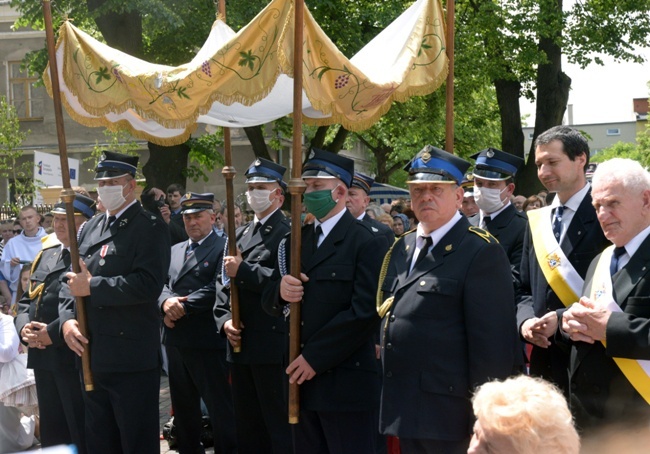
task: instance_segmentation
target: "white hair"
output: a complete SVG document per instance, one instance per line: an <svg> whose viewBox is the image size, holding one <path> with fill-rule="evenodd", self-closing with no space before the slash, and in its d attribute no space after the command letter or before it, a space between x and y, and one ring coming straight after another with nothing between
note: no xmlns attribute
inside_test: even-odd
<svg viewBox="0 0 650 454"><path fill-rule="evenodd" d="M615 182L623 186L625 190L637 193L650 189L650 174L636 160L621 158L614 158L598 165L594 173L592 180L592 186L595 187L608 183Z"/></svg>

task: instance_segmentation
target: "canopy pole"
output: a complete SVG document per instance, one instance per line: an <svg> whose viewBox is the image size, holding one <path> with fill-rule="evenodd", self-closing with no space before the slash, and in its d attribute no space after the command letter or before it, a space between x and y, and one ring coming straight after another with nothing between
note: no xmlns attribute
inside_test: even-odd
<svg viewBox="0 0 650 454"><path fill-rule="evenodd" d="M295 0L294 23L293 88L293 135L291 173L291 178L288 186L291 197L291 253L290 272L293 277L300 279L301 263L301 224L302 196L306 186L301 177L302 161L302 103L303 47L304 5L304 0ZM300 354L301 301L296 303L290 303L290 330L289 363L293 362ZM299 396L299 385L295 382L289 384L289 424L298 424L300 407Z"/></svg>
<svg viewBox="0 0 650 454"><path fill-rule="evenodd" d="M53 100L59 152L63 188L61 192L61 198L65 204L71 262L73 272L81 273L77 240L77 232L74 217L74 206L75 192L71 189L70 176L61 100L59 79L54 36L52 21L51 4L50 0L42 0L46 35L46 40L50 70L50 76L52 84L52 96ZM85 390L93 392L94 386L90 363L90 350L87 345L82 354L82 368ZM84 297L75 297L76 313L80 334L89 339Z"/></svg>
<svg viewBox="0 0 650 454"><path fill-rule="evenodd" d="M225 164L222 170L222 174L225 180L226 192L227 216L228 221L227 232L228 252L233 255L237 255L235 216L234 191L234 185L233 181L236 174L236 170L232 164L232 152L230 128L223 127L224 150ZM235 329L240 330L241 326L238 289L234 279L230 279L230 302L232 318L232 324ZM219 0L219 13L226 22L226 9L225 0ZM241 339L233 348L233 352L238 354L241 350Z"/></svg>
<svg viewBox="0 0 650 454"><path fill-rule="evenodd" d="M455 23L455 0L447 0L447 7L446 22L447 26L446 33L446 49L448 60L448 74L446 84L446 121L445 150L453 154L454 152L454 55Z"/></svg>

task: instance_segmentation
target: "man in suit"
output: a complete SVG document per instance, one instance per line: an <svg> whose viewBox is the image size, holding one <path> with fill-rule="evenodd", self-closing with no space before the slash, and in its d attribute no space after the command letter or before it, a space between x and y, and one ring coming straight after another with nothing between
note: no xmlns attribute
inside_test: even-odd
<svg viewBox="0 0 650 454"><path fill-rule="evenodd" d="M374 182L373 178L359 172L355 172L353 177L352 184L348 192L346 207L354 217L362 221L369 223L373 232L385 236L389 245L392 245L395 240L395 235L392 229L370 217L365 211L370 201L369 193Z"/></svg>
<svg viewBox="0 0 650 454"><path fill-rule="evenodd" d="M166 196L161 198L155 198L158 205L158 209L162 217L168 225L171 243L173 245L186 241L188 238L183 221L183 217L181 213L181 200L182 196L185 192L184 187L179 184L175 183L168 186ZM164 203L165 199L167 203Z"/></svg>
<svg viewBox="0 0 650 454"><path fill-rule="evenodd" d="M210 193L200 194L190 192L181 197L180 208L189 240L173 246L167 281L158 301L165 325L163 339L169 362L169 385L177 432L178 449L180 453L204 453L201 443L201 398L205 402L213 429L213 439L219 453L236 453L235 429L232 396L228 379L229 371L225 354L226 342L218 333L212 313L215 297L217 276L220 271L226 239L216 235L212 230L216 215L213 210L214 195Z"/></svg>
<svg viewBox="0 0 650 454"><path fill-rule="evenodd" d="M354 171L354 161L330 152L313 149L303 167L303 179L306 185L304 200L307 211L316 217L315 224L302 227L301 280L286 274L290 260L290 237L278 247L279 266L262 298L266 310L275 315L284 313L287 318L291 317L288 303L301 301L301 354L285 368L290 382L298 384L300 389L300 422L292 427L295 453L374 454L377 434L375 412L378 404L379 382L373 335L378 327L379 320L375 307L375 292L382 258L388 247L386 237L373 234L369 224L355 219L345 206Z"/></svg>
<svg viewBox="0 0 650 454"><path fill-rule="evenodd" d="M518 280L523 246L523 240L527 222L526 216L516 210L510 201L515 189L514 178L525 162L521 158L494 148L488 148L470 157L476 161L473 173L474 181L474 187L473 196L479 208L478 225L491 233L499 242L505 250L511 265L514 275Z"/></svg>
<svg viewBox="0 0 650 454"><path fill-rule="evenodd" d="M236 284L239 298L241 329L233 327L228 292L219 292L214 311L218 329L228 337L228 360L231 364L233 393L239 454L292 453L292 444L286 404L283 391L283 361L285 325L281 317L268 315L262 308L262 291L269 283L274 267L279 243L290 230L290 224L281 211L286 185L282 178L287 168L265 159L257 158L246 171L247 197L248 203L255 213L253 221L239 228L236 233L237 251L224 257L224 268L226 276ZM240 352L233 352L234 346L239 346Z"/></svg>
<svg viewBox="0 0 650 454"><path fill-rule="evenodd" d="M600 227L592 204L591 189L585 177L585 172L589 159L589 149L586 139L576 130L566 126L556 126L539 135L535 144L536 151L535 156L539 179L549 191L555 192L556 196L550 206L528 212L529 226L525 233L520 273L521 285L517 295L517 325L522 338L533 346L530 358L530 373L552 381L568 394L568 350L557 344L552 336L556 331L558 320L556 312L578 300L584 281L584 277L591 260L609 244Z"/></svg>
<svg viewBox="0 0 650 454"><path fill-rule="evenodd" d="M157 300L163 288L170 260L170 242L168 229L165 223L143 209L135 197L137 157L105 151L96 168L99 196L107 214L94 217L86 223L79 236L80 273L66 272L67 283L62 286L59 313L61 321L61 333L68 346L80 357L85 348L89 348L94 390L84 392L87 447L92 454L127 453L138 454L159 453L159 430L158 399L160 383L160 316ZM80 333L75 315L74 297L84 297L90 342Z"/></svg>
<svg viewBox="0 0 650 454"><path fill-rule="evenodd" d="M410 162L408 181L412 207L420 221L417 230L399 238L386 258L386 270L378 298L378 312L384 317L382 346L383 364L383 383L381 401L380 429L384 434L399 436L402 453L465 453L468 449L473 423L471 396L474 388L492 379L507 377L512 371L518 342L515 327L514 293L509 263L504 250L487 231L471 226L459 210L464 194L460 184L469 163L438 148L427 146Z"/></svg>
<svg viewBox="0 0 650 454"><path fill-rule="evenodd" d="M605 235L613 244L591 262L580 302L571 306L562 316L562 332L569 335L573 342L570 361L571 405L578 426L583 430L599 431L606 424L617 424L630 427L646 426L650 416L650 349L648 342L650 335L650 175L638 162L627 159L613 159L598 165L593 177L592 199L599 221Z"/></svg>
<svg viewBox="0 0 650 454"><path fill-rule="evenodd" d="M58 202L52 211L54 232L47 237L43 244L43 249L35 259L32 268L29 287L18 304L18 314L15 320L16 328L24 344L29 346L27 366L34 370L39 407L40 421L40 442L43 447L74 443L79 453L86 453L84 421L84 408L81 387L73 353L59 335L60 326L59 311L59 294L62 283L60 279L70 266L69 235L66 217L66 205ZM74 209L75 235L82 223L94 216L96 209L94 200L78 193L73 203Z"/></svg>

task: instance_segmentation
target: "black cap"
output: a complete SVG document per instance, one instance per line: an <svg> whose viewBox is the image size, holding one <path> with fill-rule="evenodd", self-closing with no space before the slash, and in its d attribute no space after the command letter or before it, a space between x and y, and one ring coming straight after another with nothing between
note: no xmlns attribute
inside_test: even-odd
<svg viewBox="0 0 650 454"><path fill-rule="evenodd" d="M370 190L374 182L374 178L366 175L359 172L355 172L353 176L352 187L357 187L363 190L368 194L370 193Z"/></svg>
<svg viewBox="0 0 650 454"><path fill-rule="evenodd" d="M199 193L189 192L182 196L180 203L181 205L181 214L188 214L195 213L210 209L213 209L214 198L214 194L210 193Z"/></svg>
<svg viewBox="0 0 650 454"><path fill-rule="evenodd" d="M270 183L277 182L286 191L286 184L283 180L283 177L286 171L285 167L274 162L263 158L257 158L249 167L245 173L246 178L246 183L253 183L257 182L264 183Z"/></svg>
<svg viewBox="0 0 650 454"><path fill-rule="evenodd" d="M458 185L462 183L464 174L470 166L468 162L448 152L430 145L427 145L403 168L409 172L409 176L408 183L430 183L434 182L445 183L454 183Z"/></svg>
<svg viewBox="0 0 650 454"><path fill-rule="evenodd" d="M110 151L103 151L95 170L96 172L94 180L102 180L116 178L128 175L135 177L138 161L138 156L127 155Z"/></svg>
<svg viewBox="0 0 650 454"><path fill-rule="evenodd" d="M505 180L514 177L524 164L524 160L512 154L493 148L487 148L471 156L472 159L476 160L476 164L474 170L474 175L484 179L496 181Z"/></svg>
<svg viewBox="0 0 650 454"><path fill-rule="evenodd" d="M352 185L352 177L354 173L354 162L350 159L335 153L314 148L310 152L308 159L303 166L302 178L337 178L344 182L348 188Z"/></svg>
<svg viewBox="0 0 650 454"><path fill-rule="evenodd" d="M81 194L75 194L75 198L73 201L74 215L83 216L89 219L95 215L96 211L96 202L91 198L85 196ZM52 213L57 214L66 214L66 206L64 202L60 202L56 204L52 210Z"/></svg>

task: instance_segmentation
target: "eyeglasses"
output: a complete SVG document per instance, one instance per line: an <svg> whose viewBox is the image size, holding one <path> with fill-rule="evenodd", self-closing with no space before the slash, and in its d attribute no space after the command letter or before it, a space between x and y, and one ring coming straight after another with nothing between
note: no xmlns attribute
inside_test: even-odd
<svg viewBox="0 0 650 454"><path fill-rule="evenodd" d="M21 229L20 229L13 230L13 233L16 234L21 234L22 232L22 230Z"/></svg>

